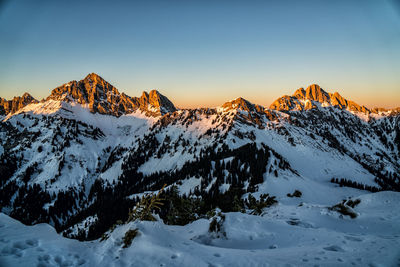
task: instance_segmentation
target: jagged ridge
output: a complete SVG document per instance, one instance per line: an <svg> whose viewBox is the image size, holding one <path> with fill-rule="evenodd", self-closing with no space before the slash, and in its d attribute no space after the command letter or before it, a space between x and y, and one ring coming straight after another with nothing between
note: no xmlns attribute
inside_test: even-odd
<svg viewBox="0 0 400 267"><path fill-rule="evenodd" d="M136 97L131 97L123 93L121 93L113 86L98 75L92 72L80 81L72 81L54 89L46 100L74 101L80 104L88 105L91 112L96 113L118 116L125 114L131 113L139 109L149 115L162 115L176 110L175 106L164 96L154 89L148 93L144 91L140 98Z"/></svg>
<svg viewBox="0 0 400 267"><path fill-rule="evenodd" d="M11 113L11 114L16 112L22 108L32 103L37 103L39 102L28 93L25 93L21 96L14 97L12 100L7 100L3 98L0 97L0 115L7 115Z"/></svg>
<svg viewBox="0 0 400 267"><path fill-rule="evenodd" d="M45 101L52 100L70 102L74 102L87 106L92 113L97 113L116 116L127 114L140 110L149 116L162 116L177 109L169 99L155 90L148 92L143 92L141 97L132 97L120 92L112 85L95 73L91 73L82 80L76 82L75 80L53 89L50 95ZM267 114L268 117L273 117L273 111L290 111L294 110L300 111L313 109L318 106L332 106L341 109L368 114L374 114L385 113L393 115L399 113L400 108L390 110L379 108L369 109L343 97L337 92L333 93L329 93L324 90L317 84L311 84L306 90L300 88L291 96L286 95L279 98L272 103L268 109L260 105L254 104L241 97L225 103L221 106L222 111L239 110L250 113ZM7 100L0 98L0 115L6 115L17 112L24 107L32 103L37 103L39 102L26 92L22 97L16 97L12 100Z"/></svg>
<svg viewBox="0 0 400 267"><path fill-rule="evenodd" d="M354 102L346 99L341 96L338 92L332 94L325 91L317 84L311 84L305 91L304 88L300 88L291 96L286 95L278 99L271 104L270 109L273 109L281 111L298 110L307 110L312 109L316 107L316 103L326 104L337 107L341 109L347 109L351 111L355 111L369 114L371 111L367 108L365 106L361 106Z"/></svg>

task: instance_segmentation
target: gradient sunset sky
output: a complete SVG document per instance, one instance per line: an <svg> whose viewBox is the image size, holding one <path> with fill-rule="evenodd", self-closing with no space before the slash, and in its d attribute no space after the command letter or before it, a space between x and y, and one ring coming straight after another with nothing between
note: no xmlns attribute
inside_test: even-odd
<svg viewBox="0 0 400 267"><path fill-rule="evenodd" d="M126 94L139 97L142 91L155 88L168 97L179 107L218 106L229 100L241 96L255 103L268 106L277 98L285 94L292 94L297 88L316 83L329 92L337 91L344 97L370 107L380 106L389 108L400 106L400 5L398 0L332 1L207 1L10 1L0 0L0 96L8 99L27 92L39 99L48 96L53 88L70 81L83 79L88 73L95 72Z"/></svg>

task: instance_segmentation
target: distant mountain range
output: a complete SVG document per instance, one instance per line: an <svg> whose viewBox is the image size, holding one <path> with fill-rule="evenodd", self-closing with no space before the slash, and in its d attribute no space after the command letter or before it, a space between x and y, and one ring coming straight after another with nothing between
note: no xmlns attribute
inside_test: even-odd
<svg viewBox="0 0 400 267"><path fill-rule="evenodd" d="M143 192L158 190L165 183L168 189L175 185L182 196L202 198L206 204L205 209L218 207L229 212L235 200L251 193L257 196L267 193L281 200L297 189L304 191L303 198L309 203L328 203L331 199L346 198L360 190L375 191L389 190L400 191L400 109L369 109L343 97L336 93L328 93L315 84L296 90L293 95L280 97L268 108L250 102L242 98L227 102L216 108L177 109L169 99L157 91L143 92L142 97L131 97L121 92L93 72L80 81L72 81L54 89L46 99L39 102L27 93L10 101L0 98L0 203L4 212L27 224L46 222L51 224L66 236L82 239L97 238L119 219L127 218L129 208Z"/></svg>
<svg viewBox="0 0 400 267"><path fill-rule="evenodd" d="M176 111L177 110L173 103L166 97L155 90L148 92L143 92L141 97L131 97L123 93L95 73L91 73L82 80L78 81L72 81L52 90L50 95L41 102L53 100L78 103L82 105L86 105L92 113L97 113L118 116L131 113L137 110L143 111L150 116L157 116ZM366 114L384 112L398 112L400 107L390 110L382 108L369 109L343 97L338 92L332 93L325 92L319 85L313 84L306 89L300 88L291 96L286 95L274 101L268 109L283 111L304 110L316 108L315 101L326 106L333 106L342 109L346 109L350 111L366 113ZM25 93L22 97L15 97L11 100L0 98L0 114L6 115L14 113L26 106L33 103L39 103L39 101L33 98L29 93ZM222 107L228 107L229 103L237 104L245 110L250 107L254 107L260 110L266 109L259 105L254 105L241 97L233 101L225 103Z"/></svg>

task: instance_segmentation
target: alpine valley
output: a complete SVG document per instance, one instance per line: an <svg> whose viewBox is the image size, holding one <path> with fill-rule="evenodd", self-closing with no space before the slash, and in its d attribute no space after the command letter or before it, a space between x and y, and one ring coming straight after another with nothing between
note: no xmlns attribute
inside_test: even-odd
<svg viewBox="0 0 400 267"><path fill-rule="evenodd" d="M240 98L227 102L216 108L179 109L165 96L155 90L145 92L139 97L128 96L93 72L80 81L72 81L54 89L47 98L39 101L27 93L11 100L0 99L0 265L11 266L191 266L277 266L287 264L295 266L352 266L399 266L400 260L400 109L371 109L344 98L338 92L330 93L315 84L296 90L293 95L280 97L267 108ZM147 196L160 197L161 204L152 210L151 220L132 220L132 209ZM127 242L127 233L136 230L132 243Z"/></svg>

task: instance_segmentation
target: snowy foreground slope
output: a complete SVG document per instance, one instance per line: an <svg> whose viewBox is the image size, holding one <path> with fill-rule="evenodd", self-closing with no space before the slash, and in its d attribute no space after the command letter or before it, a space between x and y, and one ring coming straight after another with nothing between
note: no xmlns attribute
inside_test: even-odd
<svg viewBox="0 0 400 267"><path fill-rule="evenodd" d="M103 241L98 240L81 242L62 237L50 226L46 224L26 226L2 213L0 215L0 266L340 266L400 266L400 192L380 192L358 196L361 202L354 210L359 214L356 219L341 216L323 206L305 204L299 207L297 199L289 203L281 203L267 210L263 216L257 216L240 213L227 213L223 227L226 237L208 233L209 220L201 219L185 226L168 226L159 221L130 223L117 227L107 240ZM122 238L127 230L139 228L139 233L129 248L123 248Z"/></svg>

